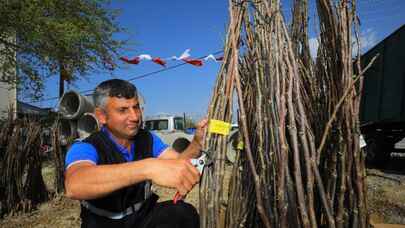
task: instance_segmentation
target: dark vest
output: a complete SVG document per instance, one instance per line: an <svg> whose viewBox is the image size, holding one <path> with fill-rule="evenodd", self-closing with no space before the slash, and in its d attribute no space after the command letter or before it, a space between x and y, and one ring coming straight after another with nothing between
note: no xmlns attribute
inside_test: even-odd
<svg viewBox="0 0 405 228"><path fill-rule="evenodd" d="M111 212L121 212L134 204L145 200L145 185L149 186L146 181L116 191L104 197L92 200L88 200L89 203L94 206ZM114 143L105 132L101 131L92 134L83 141L91 144L96 148L99 159L99 165L106 164L118 164L127 162ZM153 141L152 136L147 130L140 129L138 133L134 138L135 152L134 157L134 161L136 161L147 158L152 157Z"/></svg>

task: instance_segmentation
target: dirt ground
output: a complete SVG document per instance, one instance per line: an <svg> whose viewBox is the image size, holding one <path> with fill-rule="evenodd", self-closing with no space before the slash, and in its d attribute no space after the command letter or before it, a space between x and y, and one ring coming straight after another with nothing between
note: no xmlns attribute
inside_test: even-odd
<svg viewBox="0 0 405 228"><path fill-rule="evenodd" d="M380 223L405 224L405 164L405 158L396 160L387 167L381 169L369 168L367 171L368 201L369 213L374 224ZM38 210L24 214L6 217L0 221L0 227L7 228L25 227L40 228L48 227L61 228L80 227L79 206L79 202L68 199L63 196L57 196L52 200L41 205ZM175 191L170 189L154 186L154 190L160 197L160 201L169 200L174 196ZM52 166L48 165L43 168L43 174L45 179L48 184L50 190L52 191L51 185L53 176L53 171ZM187 196L186 200L198 208L198 186ZM230 170L230 166L227 168Z"/></svg>
<svg viewBox="0 0 405 228"><path fill-rule="evenodd" d="M393 158L391 162L384 167L379 169L368 169L367 172L368 202L368 206L372 221L375 223L380 223L401 224L405 225L405 158Z"/></svg>

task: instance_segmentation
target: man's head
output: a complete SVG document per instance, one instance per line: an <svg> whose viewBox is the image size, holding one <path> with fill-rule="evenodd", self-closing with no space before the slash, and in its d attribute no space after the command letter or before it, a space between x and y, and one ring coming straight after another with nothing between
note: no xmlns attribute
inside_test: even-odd
<svg viewBox="0 0 405 228"><path fill-rule="evenodd" d="M137 90L135 86L127 81L118 79L111 79L113 80L108 80L101 83L96 87L93 95L94 103L96 108L95 113L100 123L108 128L115 137L122 139L129 139L136 135L140 127L142 118L142 113L138 99Z"/></svg>

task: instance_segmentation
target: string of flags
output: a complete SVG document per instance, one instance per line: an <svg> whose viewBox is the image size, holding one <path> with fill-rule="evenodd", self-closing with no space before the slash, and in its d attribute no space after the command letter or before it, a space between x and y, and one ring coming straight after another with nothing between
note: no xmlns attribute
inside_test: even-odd
<svg viewBox="0 0 405 228"><path fill-rule="evenodd" d="M132 64L136 65L143 61L151 61L155 63L164 67L166 67L167 61L175 60L184 62L198 67L203 66L203 63L207 61L211 61L220 62L223 60L223 57L216 57L212 54L210 54L203 58L202 59L198 58L192 58L190 54L191 49L186 49L179 57L175 56L173 56L168 58L152 57L151 55L147 54L143 54L136 56L132 58L124 57L124 56L119 59L128 64Z"/></svg>

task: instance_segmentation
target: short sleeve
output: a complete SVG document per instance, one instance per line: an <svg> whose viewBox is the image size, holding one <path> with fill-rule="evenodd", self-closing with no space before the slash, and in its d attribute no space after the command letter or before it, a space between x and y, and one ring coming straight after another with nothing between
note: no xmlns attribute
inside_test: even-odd
<svg viewBox="0 0 405 228"><path fill-rule="evenodd" d="M151 132L152 136L153 144L153 157L157 158L164 150L168 148L168 145L163 142L158 136Z"/></svg>
<svg viewBox="0 0 405 228"><path fill-rule="evenodd" d="M97 164L99 159L98 154L94 146L88 143L80 142L76 142L71 146L66 155L65 162L65 169L66 169L71 165L79 161L89 161L95 163L93 164Z"/></svg>

